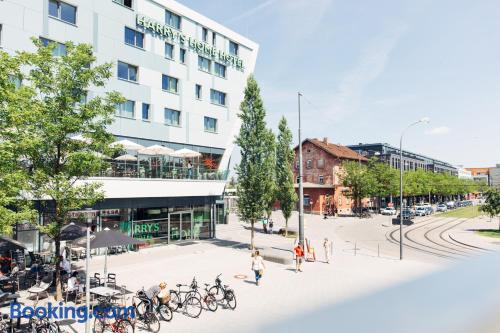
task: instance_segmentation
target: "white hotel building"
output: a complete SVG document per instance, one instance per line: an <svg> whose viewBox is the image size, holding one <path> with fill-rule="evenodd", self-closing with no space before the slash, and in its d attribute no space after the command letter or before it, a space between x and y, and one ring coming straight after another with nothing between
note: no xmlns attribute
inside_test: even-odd
<svg viewBox="0 0 500 333"><path fill-rule="evenodd" d="M247 77L253 72L259 47L256 43L238 34L202 15L172 0L0 0L0 50L10 53L20 50L34 50L31 37L58 44L53 52L60 54L65 52L64 41L92 44L99 63L113 63L113 76L106 87L107 91L119 91L128 101L117 108L116 119L109 129L119 140L126 139L146 147L156 144L177 150L185 148L201 153L199 158L154 158L139 155L139 162L117 163L97 180L103 183L106 199L94 207L94 222L98 228L120 229L137 237L148 238L155 242L172 242L188 239L209 238L215 236L215 225L225 220L219 199L223 193L235 136L239 129L238 113ZM36 251L44 247L36 231L20 230L16 236ZM89 99L104 92L96 89L89 92ZM47 212L41 207L41 224Z"/></svg>

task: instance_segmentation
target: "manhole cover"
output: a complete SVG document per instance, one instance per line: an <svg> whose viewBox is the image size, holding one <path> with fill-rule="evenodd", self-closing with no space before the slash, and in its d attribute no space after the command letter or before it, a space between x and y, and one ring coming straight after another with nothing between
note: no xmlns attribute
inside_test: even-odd
<svg viewBox="0 0 500 333"><path fill-rule="evenodd" d="M246 279L247 277L247 275L241 274L237 274L239 275L235 275L234 278L239 279Z"/></svg>

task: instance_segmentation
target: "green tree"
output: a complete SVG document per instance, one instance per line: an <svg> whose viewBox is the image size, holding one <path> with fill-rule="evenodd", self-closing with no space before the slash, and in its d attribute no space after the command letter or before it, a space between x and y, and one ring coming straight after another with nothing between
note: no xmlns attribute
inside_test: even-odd
<svg viewBox="0 0 500 333"><path fill-rule="evenodd" d="M500 230L500 190L496 188L491 188L486 191L486 198L485 203L481 206L480 210L486 213L491 218L498 216L499 220L499 232Z"/></svg>
<svg viewBox="0 0 500 333"><path fill-rule="evenodd" d="M263 168L266 170L267 177L265 181L266 186L265 195L264 199L266 204L265 211L268 220L271 216L273 206L277 199L276 172L276 139L274 135L271 130L267 130L265 137L265 143L267 147L268 151L268 158L266 158Z"/></svg>
<svg viewBox="0 0 500 333"><path fill-rule="evenodd" d="M285 236L288 236L288 221L290 217L298 199L294 186L293 171L293 165L295 154L291 146L293 138L292 133L288 127L287 122L285 117L282 117L279 123L279 132L277 140L276 161L277 197L279 201L283 216L285 219Z"/></svg>
<svg viewBox="0 0 500 333"><path fill-rule="evenodd" d="M241 218L251 223L251 248L254 249L254 229L256 221L261 218L268 205L267 196L269 176L266 166L274 153L268 146L268 137L269 133L265 121L265 110L260 94L260 89L255 79L251 74L247 81L247 85L244 92L244 99L241 103L239 117L242 122L239 134L236 139L236 143L240 146L241 162L236 168L238 179L237 189L238 195L238 210Z"/></svg>
<svg viewBox="0 0 500 333"><path fill-rule="evenodd" d="M386 163L382 163L377 159L370 159L368 166L368 170L371 174L371 176L375 182L372 195L378 196L379 198L384 197L392 196L399 193L399 174L396 170Z"/></svg>
<svg viewBox="0 0 500 333"><path fill-rule="evenodd" d="M53 56L54 44L45 47L38 39L32 39L36 47L36 52L22 52L14 57L22 67L30 69L21 74L24 94L20 103L28 107L10 108L4 116L7 128L16 128L7 139L24 161L24 170L28 173L29 185L26 191L32 197L44 202L49 213L41 230L54 239L56 255L60 254L60 239L61 229L68 221L70 211L89 207L102 198L101 183L84 181L89 177L97 174L108 166L102 158L103 154L110 156L116 151L109 146L115 140L106 128L113 120L116 104L124 101L118 93L110 92L87 100L87 91L92 88L102 89L112 74L111 64L96 65L91 45L66 43L66 54L62 56ZM61 299L61 285L59 260L57 255L56 267L56 298ZM71 137L81 135L84 140L76 140Z"/></svg>
<svg viewBox="0 0 500 333"><path fill-rule="evenodd" d="M349 187L350 190L348 194L355 202L355 207L358 208L361 206L361 200L366 197L367 197L376 192L376 183L373 177L372 173L369 172L367 166L356 161L348 161L343 163L343 171L341 176L342 182L345 187Z"/></svg>

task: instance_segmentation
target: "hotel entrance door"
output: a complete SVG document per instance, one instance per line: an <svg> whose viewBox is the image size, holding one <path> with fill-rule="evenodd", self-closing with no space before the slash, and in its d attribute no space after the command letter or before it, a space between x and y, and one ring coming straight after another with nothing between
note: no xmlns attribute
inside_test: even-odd
<svg viewBox="0 0 500 333"><path fill-rule="evenodd" d="M169 234L169 241L173 241L173 242L182 240L191 239L192 237L192 227L193 229L192 223L193 219L191 211L183 211L179 212L173 212L168 215L169 219L169 224L168 228Z"/></svg>

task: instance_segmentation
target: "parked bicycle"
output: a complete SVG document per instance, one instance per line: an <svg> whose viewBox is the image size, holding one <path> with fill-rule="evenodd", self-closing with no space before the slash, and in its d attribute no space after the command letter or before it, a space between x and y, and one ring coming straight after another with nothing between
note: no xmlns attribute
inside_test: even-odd
<svg viewBox="0 0 500 333"><path fill-rule="evenodd" d="M116 333L134 333L134 325L131 320L123 316L115 318L108 318L105 313L112 305L111 298L112 297L108 296L103 298L99 299L98 304L96 308L99 315L94 318L94 325L93 329L94 333L102 333L105 331L110 331ZM46 332L49 333L55 333L53 332Z"/></svg>
<svg viewBox="0 0 500 333"><path fill-rule="evenodd" d="M215 296L212 292L209 291L209 284L205 284L204 292L203 296L199 291L199 288L197 282L195 278L194 277L192 283L190 287L194 291L196 295L202 302L202 306L205 305L207 309L213 312L215 312L218 308L218 304L217 300Z"/></svg>
<svg viewBox="0 0 500 333"><path fill-rule="evenodd" d="M188 316L194 318L198 318L201 313L202 309L201 297L199 293L194 288L193 282L190 286L187 285L177 284L178 291L170 290L170 294L171 298L169 302L169 305L172 311L176 311L180 309ZM181 290L182 287L189 287L189 290Z"/></svg>
<svg viewBox="0 0 500 333"><path fill-rule="evenodd" d="M141 302L146 299L150 300L145 294L144 290L142 290L137 292L135 297L133 299L133 303L132 305L135 309L136 316L133 322L135 327L137 323L141 325L140 329L151 331L149 332L157 333L160 329L160 322L152 306L148 306L146 305L139 308L136 301L136 297Z"/></svg>
<svg viewBox="0 0 500 333"><path fill-rule="evenodd" d="M171 321L173 317L173 313L168 304L162 304L160 299L157 297L157 303L153 303L153 300L149 299L146 294L143 288L137 295L138 300L139 298L139 303L137 303L137 310L142 314L148 311L157 313L162 320L167 321Z"/></svg>
<svg viewBox="0 0 500 333"><path fill-rule="evenodd" d="M236 297L233 289L232 289L227 285L223 285L220 278L221 274L219 274L215 280L215 285L210 288L209 291L212 295L213 294L218 302L224 302L230 309L234 310L237 305Z"/></svg>

